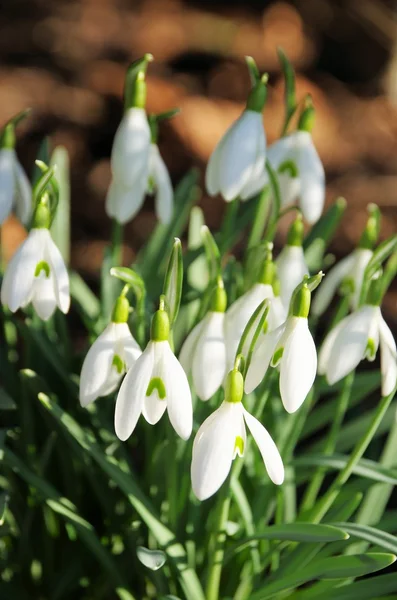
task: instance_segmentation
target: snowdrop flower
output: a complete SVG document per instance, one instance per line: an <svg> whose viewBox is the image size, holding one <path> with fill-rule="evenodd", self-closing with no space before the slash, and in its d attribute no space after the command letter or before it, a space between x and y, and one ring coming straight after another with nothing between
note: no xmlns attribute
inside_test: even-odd
<svg viewBox="0 0 397 600"><path fill-rule="evenodd" d="M41 319L46 321L51 317L57 306L65 315L70 307L69 280L68 273L61 253L53 241L49 230L44 227L32 229L11 260L7 267L1 287L1 302L13 312L32 303L36 312Z"/></svg>
<svg viewBox="0 0 397 600"><path fill-rule="evenodd" d="M145 350L128 372L122 383L117 397L115 413L115 431L120 440L124 441L133 433L141 412L148 423L153 424L157 423L167 409L170 421L177 434L184 439L188 439L191 433L193 419L191 393L186 375L182 367L172 351L168 341L169 333L169 319L162 303L152 319L151 338Z"/></svg>
<svg viewBox="0 0 397 600"><path fill-rule="evenodd" d="M303 224L300 214L294 222L291 227L288 234L287 243L276 260L277 270L280 286L281 299L286 309L288 308L293 292L298 284L301 282L304 276L310 274L306 263L302 246L303 238Z"/></svg>
<svg viewBox="0 0 397 600"><path fill-rule="evenodd" d="M149 157L149 175L147 191L154 194L155 200L155 210L157 217L162 224L167 224L171 221L173 210L173 191L170 176L167 168L160 154L159 149L156 143L151 143Z"/></svg>
<svg viewBox="0 0 397 600"><path fill-rule="evenodd" d="M222 280L220 281L212 297L210 309L202 321L195 326L186 339L181 349L179 360L187 375L192 371L193 385L199 398L204 401L212 397L222 384L226 373L226 349L224 331L224 322L227 299Z"/></svg>
<svg viewBox="0 0 397 600"><path fill-rule="evenodd" d="M143 107L134 107L127 110L117 130L112 149L111 158L112 180L108 192L106 202L106 211L109 217L115 218L119 223L123 224L132 219L142 206L148 185L149 171L149 160L151 148L151 134L149 124Z"/></svg>
<svg viewBox="0 0 397 600"><path fill-rule="evenodd" d="M15 150L15 133L13 124L8 124L4 129L1 142L0 155L0 225L3 223L13 209L24 226L28 224L32 215L32 192L30 183L24 171L17 158Z"/></svg>
<svg viewBox="0 0 397 600"><path fill-rule="evenodd" d="M262 78L252 89L248 99L246 108L242 114L231 126L218 143L209 160L206 172L206 187L208 192L212 197L220 192L228 203L238 197L245 200L257 194L266 182L265 160L266 156L266 138L263 123L262 112L266 98L266 81Z"/></svg>
<svg viewBox="0 0 397 600"><path fill-rule="evenodd" d="M316 375L317 365L317 354L315 345L308 326L308 317L312 290L321 282L322 272L309 280L308 278L297 288L291 301L289 315L284 323L276 329L262 335L254 350L251 362L248 369L245 384L245 392L250 393L260 384L269 366L280 368L280 394L286 412L293 413L301 406L312 386Z"/></svg>
<svg viewBox="0 0 397 600"><path fill-rule="evenodd" d="M298 130L282 138L270 146L268 150L268 159L274 169L278 172L280 180L281 196L283 207L299 199L299 205L305 219L308 223L312 224L316 222L322 214L325 198L325 175L324 168L315 147L310 133L313 122L313 107L307 107L300 118Z"/></svg>
<svg viewBox="0 0 397 600"><path fill-rule="evenodd" d="M284 478L284 469L281 457L275 443L263 425L244 408L242 402L244 384L242 375L237 369L233 369L228 375L225 390L225 399L219 408L205 420L199 429L194 441L191 469L192 489L199 500L205 500L214 494L221 486L227 478L233 461L236 456L244 457L246 443L246 425L257 443L270 478L276 485L282 485Z"/></svg>
<svg viewBox="0 0 397 600"><path fill-rule="evenodd" d="M363 358L373 361L380 345L380 353L382 384L382 396L388 396L394 389L397 382L397 355L396 344L389 328L383 318L379 304L381 299L376 279L371 285L368 295L367 303L350 315L346 317L336 325L325 338L319 356L319 373L325 375L329 384L333 384L339 381L356 368Z"/></svg>
<svg viewBox="0 0 397 600"><path fill-rule="evenodd" d="M116 389L126 371L131 368L142 353L140 348L130 331L128 324L129 302L123 294L117 299L111 321L89 350L83 363L80 380L80 403L84 408L99 397L108 395Z"/></svg>

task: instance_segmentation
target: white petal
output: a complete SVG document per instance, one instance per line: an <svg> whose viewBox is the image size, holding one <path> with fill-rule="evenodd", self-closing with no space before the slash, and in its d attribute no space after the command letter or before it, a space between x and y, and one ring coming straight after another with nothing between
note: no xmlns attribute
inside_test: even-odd
<svg viewBox="0 0 397 600"><path fill-rule="evenodd" d="M179 356L179 361L188 376L191 371L194 353L197 343L204 325L204 320L202 320L193 328L185 340L182 346Z"/></svg>
<svg viewBox="0 0 397 600"><path fill-rule="evenodd" d="M330 357L336 339L339 335L339 332L343 329L344 325L344 320L341 320L327 335L324 340L320 349L318 360L318 373L321 375L325 375L327 371Z"/></svg>
<svg viewBox="0 0 397 600"><path fill-rule="evenodd" d="M30 299L32 294L34 276L37 264L42 260L45 246L45 239L41 233L45 230L39 229L32 229L27 238L21 245L13 257L8 265L4 277L1 292L1 300L3 304L8 305L9 309L14 312L19 308L25 306Z"/></svg>
<svg viewBox="0 0 397 600"><path fill-rule="evenodd" d="M265 165L266 153L266 138L263 126L260 130L261 134L258 136L257 145L257 157L249 179L240 192L240 196L242 200L246 200L259 193L268 182L268 177Z"/></svg>
<svg viewBox="0 0 397 600"><path fill-rule="evenodd" d="M33 206L32 203L32 189L28 177L17 159L16 159L14 164L15 182L15 211L19 219L24 225L28 225L31 219Z"/></svg>
<svg viewBox="0 0 397 600"><path fill-rule="evenodd" d="M102 394L102 388L107 384L115 351L115 345L116 339L114 323L110 323L93 344L90 348L84 360L80 378L80 389L79 396L81 405L84 407L93 401Z"/></svg>
<svg viewBox="0 0 397 600"><path fill-rule="evenodd" d="M130 369L135 363L142 353L141 349L132 335L127 323L115 323L115 334L117 342L117 352L125 363L127 368Z"/></svg>
<svg viewBox="0 0 397 600"><path fill-rule="evenodd" d="M234 404L225 402L200 426L194 441L191 469L192 489L199 500L205 500L214 494L221 486L228 476L233 459L236 439L241 429L242 411L242 403Z"/></svg>
<svg viewBox="0 0 397 600"><path fill-rule="evenodd" d="M209 312L205 318L193 356L192 372L194 387L199 398L205 401L212 397L222 384L226 371L226 351L224 333L224 313L216 312Z"/></svg>
<svg viewBox="0 0 397 600"><path fill-rule="evenodd" d="M269 181L266 169L260 175L255 178L252 177L240 192L240 197L242 201L247 200L260 193L265 186L269 184Z"/></svg>
<svg viewBox="0 0 397 600"><path fill-rule="evenodd" d="M284 350L281 360L280 367L280 391L283 404L288 413L292 413L296 411L304 401L312 386L315 379L317 368L317 357L316 348L311 334L308 327L307 319L298 317L290 317L289 319L293 324L285 341Z"/></svg>
<svg viewBox="0 0 397 600"><path fill-rule="evenodd" d="M135 364L128 372L121 385L117 398L115 410L115 431L120 440L125 441L132 434L141 413L146 393L151 377L154 360L153 342L149 342L145 350L138 359Z"/></svg>
<svg viewBox="0 0 397 600"><path fill-rule="evenodd" d="M354 310L358 307L360 298L362 285L364 277L364 273L367 266L369 262L372 257L373 253L370 249L357 248L354 252L355 261L350 274L353 280L354 284L354 291L352 295L351 301L351 305Z"/></svg>
<svg viewBox="0 0 397 600"><path fill-rule="evenodd" d="M214 196L219 193L220 189L220 174L221 156L226 138L227 132L220 140L216 146L209 159L205 175L205 183L207 191L210 196Z"/></svg>
<svg viewBox="0 0 397 600"><path fill-rule="evenodd" d="M315 223L320 217L323 210L325 198L325 175L324 168L312 140L310 133L306 132L297 132L296 135L299 135L299 140L300 148L298 161L299 177L301 182L300 197L300 206L304 217L307 222L311 224Z"/></svg>
<svg viewBox="0 0 397 600"><path fill-rule="evenodd" d="M145 199L147 183L147 172L142 172L141 176L137 179L134 185L130 187L126 187L118 183L113 179L110 185L107 196L106 205L106 209L108 216L116 219L119 223L124 224L131 220L137 214L141 208Z"/></svg>
<svg viewBox="0 0 397 600"><path fill-rule="evenodd" d="M8 216L12 209L15 185L14 171L15 159L15 154L13 150L7 149L1 149L0 152L0 226Z"/></svg>
<svg viewBox="0 0 397 600"><path fill-rule="evenodd" d="M248 369L245 381L245 391L247 394L252 392L262 381L266 373L278 342L285 329L285 324L283 324L276 329L261 335L254 350L249 368Z"/></svg>
<svg viewBox="0 0 397 600"><path fill-rule="evenodd" d="M263 425L254 417L244 409L244 419L260 451L267 471L271 480L277 485L281 485L284 480L284 469L282 459L275 443Z"/></svg>
<svg viewBox="0 0 397 600"><path fill-rule="evenodd" d="M220 159L220 189L222 194L226 201L230 201L238 197L244 187L250 179L258 160L258 149L260 136L264 137L263 123L261 114L257 112L246 110L227 132ZM265 156L263 152L263 162L264 164Z"/></svg>
<svg viewBox="0 0 397 600"><path fill-rule="evenodd" d="M379 322L380 343L381 361L382 385L382 395L386 396L392 393L396 386L397 382L397 353L396 344L391 331L381 315L380 317Z"/></svg>
<svg viewBox="0 0 397 600"><path fill-rule="evenodd" d="M297 285L300 284L304 276L310 273L306 264L302 247L298 246L292 246L286 245L276 260L277 269L280 285L281 298L285 307L288 308L292 294Z"/></svg>
<svg viewBox="0 0 397 600"><path fill-rule="evenodd" d="M356 312L342 320L339 325L337 335L334 335L332 348L329 352L328 364L325 371L328 382L333 384L340 380L357 367L360 361L364 358L365 354L372 322L377 314L376 307L365 305Z"/></svg>
<svg viewBox="0 0 397 600"><path fill-rule="evenodd" d="M151 393L148 395L148 389L147 389L142 409L142 413L147 422L152 425L156 424L162 417L167 407L168 393L166 385L167 368L166 363L167 350L169 346L168 342L152 342L154 359L149 383L147 387L151 386L151 382L159 383L160 388L156 385L151 389Z"/></svg>
<svg viewBox="0 0 397 600"><path fill-rule="evenodd" d="M294 160L296 152L296 140L294 134L292 134L281 138L269 146L267 150L267 157L273 168L277 171L279 166L283 163L288 160Z"/></svg>
<svg viewBox="0 0 397 600"><path fill-rule="evenodd" d="M119 185L130 188L135 186L145 173L147 179L149 161L150 139L150 130L144 109L136 108L132 108L126 112L117 130L112 148L111 163L113 177Z"/></svg>
<svg viewBox="0 0 397 600"><path fill-rule="evenodd" d="M275 329L284 323L286 319L287 315L287 311L282 302L281 298L279 296L273 297L270 302L270 307L268 316L269 330Z"/></svg>
<svg viewBox="0 0 397 600"><path fill-rule="evenodd" d="M291 177L288 173L284 172L282 173L277 173L278 177L278 181L280 189L281 207L284 208L291 204L295 203L300 194L301 186L299 176L295 177Z"/></svg>
<svg viewBox="0 0 397 600"><path fill-rule="evenodd" d="M189 384L185 372L166 341L167 347L164 353L164 365L165 371L164 375L166 391L167 407L168 414L171 424L176 432L182 439L187 440L191 435L193 423L193 414L191 394Z"/></svg>
<svg viewBox="0 0 397 600"><path fill-rule="evenodd" d="M156 144L151 144L150 167L150 172L149 176L153 177L155 184L155 208L156 214L160 222L167 225L171 220L173 212L173 192L172 185L168 170L159 152L159 150Z"/></svg>
<svg viewBox="0 0 397 600"><path fill-rule="evenodd" d="M324 279L316 291L314 299L312 303L312 313L318 316L324 313L331 301L341 283L352 271L356 260L354 252L340 261L332 268L328 272L326 271Z"/></svg>
<svg viewBox="0 0 397 600"><path fill-rule="evenodd" d="M69 278L67 269L60 251L52 239L50 232L47 230L47 236L45 258L48 262L54 276L56 300L57 304L61 311L65 314L68 312L70 305Z"/></svg>
<svg viewBox="0 0 397 600"><path fill-rule="evenodd" d="M51 317L55 310L57 305L55 290L54 274L51 270L48 278L42 270L39 275L34 278L33 286L32 301L33 306L37 314L42 320L46 321Z"/></svg>

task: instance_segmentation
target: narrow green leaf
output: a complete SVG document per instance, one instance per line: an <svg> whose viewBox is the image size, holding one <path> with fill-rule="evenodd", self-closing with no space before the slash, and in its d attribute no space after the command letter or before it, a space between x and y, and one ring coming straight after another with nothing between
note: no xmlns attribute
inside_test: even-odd
<svg viewBox="0 0 397 600"><path fill-rule="evenodd" d="M16 409L16 405L14 401L6 391L4 388L0 387L0 410L7 410L7 411Z"/></svg>
<svg viewBox="0 0 397 600"><path fill-rule="evenodd" d="M142 546L137 546L137 556L139 560L143 565L151 570L155 571L161 568L164 564L166 560L166 555L163 551L159 550L153 550L146 548Z"/></svg>
<svg viewBox="0 0 397 600"><path fill-rule="evenodd" d="M281 195L280 188L277 175L275 171L272 167L268 159L266 159L266 169L270 182L270 186L272 194L272 205L271 214L266 233L265 238L268 241L273 241L274 236L276 232L277 225L281 207Z"/></svg>
<svg viewBox="0 0 397 600"><path fill-rule="evenodd" d="M64 259L66 266L70 263L70 191L69 156L66 148L59 146L54 149L51 158L51 166L55 166L55 178L57 179L59 187L59 201L56 213L51 226L51 234Z"/></svg>
<svg viewBox="0 0 397 600"><path fill-rule="evenodd" d="M3 527L5 518L5 514L8 504L9 500L9 496L6 492L2 492L0 495L0 527Z"/></svg>
<svg viewBox="0 0 397 600"><path fill-rule="evenodd" d="M124 283L130 286L134 290L140 290L144 289L145 285L143 280L141 276L132 269L127 267L112 267L110 270L110 274Z"/></svg>
<svg viewBox="0 0 397 600"><path fill-rule="evenodd" d="M70 273L70 292L74 301L79 307L84 316L92 320L96 320L100 313L100 305L97 296L92 291L79 274L74 271Z"/></svg>
<svg viewBox="0 0 397 600"><path fill-rule="evenodd" d="M176 237L174 243L170 256L164 281L163 293L166 300L166 309L168 313L171 327L174 323L178 314L182 295L183 273L183 266L181 241Z"/></svg>
<svg viewBox="0 0 397 600"><path fill-rule="evenodd" d="M256 83L260 81L260 73L253 57L249 56L246 56L245 59L246 63L250 76L251 83L252 87L255 86Z"/></svg>
<svg viewBox="0 0 397 600"><path fill-rule="evenodd" d="M366 459L361 459L353 471L354 474L361 476L374 481L397 485L397 471L383 468L376 462ZM338 455L327 456L314 454L312 455L303 456L293 459L292 464L296 467L307 466L305 467L319 466L335 470L341 470L345 467L349 460L350 456Z"/></svg>
<svg viewBox="0 0 397 600"><path fill-rule="evenodd" d="M279 46L277 50L278 55L281 65L284 77L285 87L285 118L281 135L284 136L287 132L290 121L297 108L295 89L295 73L292 65L283 51Z"/></svg>
<svg viewBox="0 0 397 600"><path fill-rule="evenodd" d="M397 537L385 532L370 526L354 523L338 522L333 525L344 529L352 536L357 537L370 543L371 544L382 547L384 549L397 554Z"/></svg>
<svg viewBox="0 0 397 600"><path fill-rule="evenodd" d="M209 276L211 282L215 281L221 273L221 256L220 251L209 229L206 225L203 225L201 229L201 235L205 251L208 266Z"/></svg>
<svg viewBox="0 0 397 600"><path fill-rule="evenodd" d="M206 261L204 255L200 254L190 265L187 272L187 280L192 287L200 291L204 291L209 282L209 275ZM204 214L201 208L197 206L194 206L191 211L190 216L188 234L188 248L191 250L197 250L202 247L202 240L201 231L204 224L205 226Z"/></svg>
<svg viewBox="0 0 397 600"><path fill-rule="evenodd" d="M318 271L322 266L325 252L340 223L345 211L347 204L346 199L339 197L335 201L327 211L314 225L305 239L303 245L305 252L305 259L310 271Z"/></svg>

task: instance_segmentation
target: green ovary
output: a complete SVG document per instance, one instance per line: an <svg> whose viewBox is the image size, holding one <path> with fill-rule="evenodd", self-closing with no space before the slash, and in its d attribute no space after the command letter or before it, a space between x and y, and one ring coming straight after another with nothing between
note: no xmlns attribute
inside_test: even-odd
<svg viewBox="0 0 397 600"><path fill-rule="evenodd" d="M146 392L146 396L151 396L156 389L158 394L158 398L162 400L166 398L166 391L164 383L161 378L157 377L150 379L150 381Z"/></svg>

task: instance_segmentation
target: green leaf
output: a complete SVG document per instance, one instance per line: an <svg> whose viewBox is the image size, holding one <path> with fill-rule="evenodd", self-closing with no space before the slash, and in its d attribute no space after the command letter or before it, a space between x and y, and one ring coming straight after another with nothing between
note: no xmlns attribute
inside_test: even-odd
<svg viewBox="0 0 397 600"><path fill-rule="evenodd" d="M281 135L284 136L287 132L290 121L295 112L297 107L295 91L295 74L292 65L283 51L279 46L277 50L278 55L281 65L284 77L285 85L285 118Z"/></svg>
<svg viewBox="0 0 397 600"><path fill-rule="evenodd" d="M0 494L0 527L3 527L5 518L5 513L8 505L9 499L9 495L5 492L4 492Z"/></svg>
<svg viewBox="0 0 397 600"><path fill-rule="evenodd" d="M376 272L381 266L384 261L397 249L397 235L394 235L382 242L376 249L366 268L365 273L365 279L370 280Z"/></svg>
<svg viewBox="0 0 397 600"><path fill-rule="evenodd" d="M397 574L393 573L393 574L382 575L357 582L355 582L347 586L339 586L335 589L321 594L321 600L372 600L382 598L387 594L397 592ZM395 594L389 597L395 599Z"/></svg>
<svg viewBox="0 0 397 600"><path fill-rule="evenodd" d="M281 195L280 188L277 176L275 171L272 167L268 159L266 159L266 169L270 182L270 186L272 194L272 205L271 214L265 237L266 241L273 241L274 236L276 232L277 225L281 207Z"/></svg>
<svg viewBox="0 0 397 600"><path fill-rule="evenodd" d="M64 259L66 266L70 261L70 180L69 169L69 156L65 147L57 146L54 150L51 157L51 166L55 166L55 177L58 182L59 188L59 202L55 216L51 226L51 234Z"/></svg>
<svg viewBox="0 0 397 600"><path fill-rule="evenodd" d="M209 282L209 275L206 261L204 255L200 254L189 266L187 274L187 280L192 287L200 291L204 291ZM201 233L203 225L205 225L204 214L201 208L197 206L194 206L191 211L190 215L188 235L188 248L191 250L197 250L202 247L202 237Z"/></svg>
<svg viewBox="0 0 397 600"><path fill-rule="evenodd" d="M166 555L163 551L159 550L153 550L146 548L142 546L137 546L137 556L140 562L146 567L154 571L160 569L164 564L166 560Z"/></svg>
<svg viewBox="0 0 397 600"><path fill-rule="evenodd" d="M16 404L12 398L9 395L4 388L0 387L0 410L15 410L16 408Z"/></svg>
<svg viewBox="0 0 397 600"><path fill-rule="evenodd" d="M374 481L397 485L397 470L385 469L375 462L367 459L361 459L353 470L354 474L361 476ZM341 470L345 467L351 456L337 455L328 456L313 454L293 459L292 464L296 467L307 466L305 467L319 466L335 470Z"/></svg>
<svg viewBox="0 0 397 600"><path fill-rule="evenodd" d="M201 235L205 251L208 267L209 274L209 278L211 282L215 281L217 277L221 274L221 256L220 251L209 229L206 225L203 225L201 229Z"/></svg>
<svg viewBox="0 0 397 600"><path fill-rule="evenodd" d="M327 211L314 225L311 229L303 244L305 252L305 259L310 271L318 271L322 267L325 252L329 244L337 229L345 211L347 204L346 199L339 197Z"/></svg>
<svg viewBox="0 0 397 600"><path fill-rule="evenodd" d="M251 83L252 87L257 83L260 81L261 76L255 61L253 57L249 56L245 56L245 59L246 63L250 76Z"/></svg>
<svg viewBox="0 0 397 600"><path fill-rule="evenodd" d="M79 274L75 272L70 272L70 290L71 296L82 312L83 316L94 321L98 319L100 312L100 305L98 299Z"/></svg>
<svg viewBox="0 0 397 600"><path fill-rule="evenodd" d="M169 260L165 277L163 291L166 301L166 309L168 313L171 327L174 323L178 314L182 295L183 273L182 248L180 239L176 238L175 239Z"/></svg>
<svg viewBox="0 0 397 600"><path fill-rule="evenodd" d="M342 528L352 535L368 542L371 544L379 546L386 550L397 554L397 538L390 534L370 526L353 523L339 522L333 524L336 526Z"/></svg>
<svg viewBox="0 0 397 600"><path fill-rule="evenodd" d="M352 577L360 577L378 571L387 567L394 563L396 559L395 554L379 553L367 553L350 556L339 556L316 560L299 571L293 574L272 582L250 596L250 600L265 600L273 597L281 592L295 588L309 581L320 579L342 579Z"/></svg>
<svg viewBox="0 0 397 600"><path fill-rule="evenodd" d="M141 276L132 269L127 267L112 267L110 270L110 274L124 283L130 286L134 290L140 291L145 288L144 282Z"/></svg>

